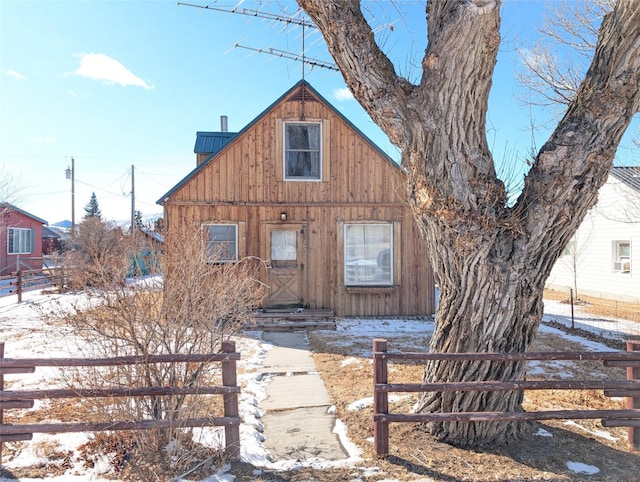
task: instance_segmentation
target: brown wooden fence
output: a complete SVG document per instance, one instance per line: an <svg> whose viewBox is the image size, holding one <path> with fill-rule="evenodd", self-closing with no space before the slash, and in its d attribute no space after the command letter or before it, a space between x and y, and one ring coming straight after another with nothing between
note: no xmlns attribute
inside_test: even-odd
<svg viewBox="0 0 640 482"><path fill-rule="evenodd" d="M604 427L628 427L629 444L640 450L640 342L627 342L627 352L565 352L515 353L459 353L453 354L388 352L386 339L373 339L374 389L374 443L377 456L386 456L389 452L389 423L406 422L422 423L452 421L521 421L563 419L601 419ZM555 360L579 361L592 360L603 361L606 367L627 367L627 380L545 381L525 381L503 382L492 381L407 384L388 384L388 360L420 361L435 360L457 360L461 361L478 360L512 361ZM464 412L409 414L389 414L388 392L428 392L537 390L541 389L570 390L603 389L606 397L627 397L627 410L567 410L524 412Z"/></svg>
<svg viewBox="0 0 640 482"><path fill-rule="evenodd" d="M240 421L238 405L238 396L240 389L237 385L236 361L240 359L240 353L235 352L235 342L223 342L220 354L131 356L107 358L61 358L43 359L39 358L25 359L4 358L4 343L0 341L0 462L1 464L3 442L31 440L33 433L50 433L129 430L144 430L188 427L225 426L225 445L228 455L233 458L238 457L240 444L239 429ZM216 394L223 395L224 416L181 419L129 421L114 421L99 423L77 423L4 424L3 411L9 409L25 409L32 408L36 399L121 397L136 397L170 395L191 395L189 394L211 395ZM180 363L199 363L220 362L222 371L222 386L195 386L183 387L169 386L157 387L89 389L51 389L14 391L4 389L4 375L33 373L37 367L117 366L153 363Z"/></svg>
<svg viewBox="0 0 640 482"><path fill-rule="evenodd" d="M64 278L62 268L45 268L47 269L23 270L17 271L8 275L0 276L0 296L17 295L17 301L22 303L22 297L25 292L30 291L54 287L61 289L64 285Z"/></svg>

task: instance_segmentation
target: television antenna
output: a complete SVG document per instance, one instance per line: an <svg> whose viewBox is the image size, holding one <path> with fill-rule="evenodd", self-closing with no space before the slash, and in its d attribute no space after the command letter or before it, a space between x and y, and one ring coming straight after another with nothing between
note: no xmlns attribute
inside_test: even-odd
<svg viewBox="0 0 640 482"><path fill-rule="evenodd" d="M269 20L276 22L281 22L287 25L294 25L302 27L302 49L300 54L271 47L265 48L256 48L242 45L238 42L234 44L233 48L240 48L259 53L265 53L271 55L296 61L301 61L302 65L302 78L304 81L305 69L305 65L310 65L311 68L316 67L337 71L339 70L335 64L306 56L305 41L306 29L317 29L317 25L306 19L290 17L251 9L234 7L233 9L227 9L219 7L205 5L201 5L179 2L178 5L180 5L241 15Z"/></svg>

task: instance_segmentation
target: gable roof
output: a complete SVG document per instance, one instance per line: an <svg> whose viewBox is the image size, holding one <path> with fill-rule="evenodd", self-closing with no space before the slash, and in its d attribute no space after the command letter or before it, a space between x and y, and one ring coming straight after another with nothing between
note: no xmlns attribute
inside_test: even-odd
<svg viewBox="0 0 640 482"><path fill-rule="evenodd" d="M237 133L221 132L202 133L211 135L209 136L203 136L202 145L208 143L223 142L222 136L217 136L220 134L227 134L234 137L229 139L218 151L214 152L189 173L171 189L155 202L161 206L164 201L193 177L236 138L241 136L255 125L273 109L277 105L298 89L301 89L291 100L298 100L302 98L306 95L314 96L322 102L362 138L368 143L396 168L401 168L391 157L378 146L329 102L323 97L305 80L300 80L277 99L255 118ZM199 143L196 139L196 149ZM203 140L208 137L210 140ZM199 152L194 148L195 153Z"/></svg>
<svg viewBox="0 0 640 482"><path fill-rule="evenodd" d="M25 211L9 203L3 202L4 203L0 203L0 208L2 209L6 209L14 211L41 223L45 225L49 223L45 220Z"/></svg>
<svg viewBox="0 0 640 482"><path fill-rule="evenodd" d="M610 174L620 181L624 183L636 191L640 192L640 167L632 166L621 166L617 167L615 166L611 168Z"/></svg>
<svg viewBox="0 0 640 482"><path fill-rule="evenodd" d="M42 237L45 238L54 238L58 239L61 237L59 233L53 229L50 228L46 226L42 226Z"/></svg>
<svg viewBox="0 0 640 482"><path fill-rule="evenodd" d="M230 132L210 132L198 131L196 134L196 142L194 148L194 153L199 154L209 153L210 154L216 154L221 150L238 135L238 133Z"/></svg>

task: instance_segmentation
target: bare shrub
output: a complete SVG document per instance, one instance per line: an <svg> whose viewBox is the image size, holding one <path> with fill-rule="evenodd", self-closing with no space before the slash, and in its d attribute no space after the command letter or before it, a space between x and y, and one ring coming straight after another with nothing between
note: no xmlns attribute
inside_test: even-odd
<svg viewBox="0 0 640 482"><path fill-rule="evenodd" d="M256 260L244 260L234 264L205 262L206 243L196 228L169 236L161 262L165 280L149 279L130 284L112 282L108 290L93 290L86 300L79 301L65 316L65 320L81 340L81 351L85 356L98 357L168 354L205 354L219 351L221 344L235 334L245 325L254 322L253 311L263 300L263 288L256 275L262 264ZM185 470L178 462L192 459L181 454L187 447L194 447L191 429L180 429L180 418L222 416L222 399L218 396L187 395L141 397L137 399L86 399L86 407L93 412L102 412L107 420L175 420L176 430L158 430L136 433L136 444L124 444L135 449L136 463L149 462L152 455L157 461L159 452L172 446L173 454L164 453L160 459L176 460L175 471ZM216 364L194 363L143 364L79 369L65 373L65 378L75 386L80 382L83 388L128 387L197 387L206 383L220 385L220 369ZM93 308L83 309L89 301Z"/></svg>
<svg viewBox="0 0 640 482"><path fill-rule="evenodd" d="M124 236L120 228L113 228L98 217L87 217L78 227L77 232L73 233L70 243L70 249L64 253L63 259L67 277L67 283L71 289L80 289L86 287L109 287L116 282L123 283L128 269L127 248Z"/></svg>

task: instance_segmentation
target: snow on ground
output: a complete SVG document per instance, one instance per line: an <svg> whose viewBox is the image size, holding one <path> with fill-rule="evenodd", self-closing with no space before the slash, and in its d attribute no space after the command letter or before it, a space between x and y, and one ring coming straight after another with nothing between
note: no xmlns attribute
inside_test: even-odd
<svg viewBox="0 0 640 482"><path fill-rule="evenodd" d="M579 474L592 475L599 473L600 469L594 466L578 462L574 462L568 461L566 464L568 469L575 473Z"/></svg>
<svg viewBox="0 0 640 482"><path fill-rule="evenodd" d="M25 294L23 303L17 304L15 296L0 297L0 342L5 341L5 356L9 358L54 357L74 356L78 352L76 341L64 327L43 323L43 313L48 310L69 307L80 301L77 295L42 294L32 292ZM280 461L273 463L264 447L261 421L263 414L257 404L266 397L265 388L268 379L259 375L259 368L270 345L260 342L258 336L247 333L236 340L237 348L241 353L239 382L244 387L240 395L241 429L241 457L243 461L265 468L295 466L296 461ZM370 357L372 338L379 338L412 340L417 347L425 347L421 342L433 332L433 322L411 319L347 319L339 321L335 334L337 343L344 336L367 341L361 350L355 350L353 357L345 360L344 365L362 362L357 357ZM45 457L37 448L48 441L53 441L66 450L73 450L88 438L89 434L35 434L33 442L27 443L21 453L3 466L8 469L36 464ZM597 319L581 312L578 306L575 313L575 326L605 337L624 339L626 334L640 334L640 324L623 320ZM44 382L56 377L55 369L38 369L34 375L5 376L6 389L42 388ZM106 460L92 469L74 465L64 476L48 478L51 482L70 481L107 481L99 474L108 465ZM571 325L570 307L556 301L545 301L544 321L554 320L567 326ZM563 336L582 345L586 351L611 351L605 345L567 334L559 330L542 324L540 330ZM223 428L204 428L195 431L201 442L213 446L221 446L223 442ZM349 441L346 427L338 420L335 430L351 455L350 460L358 460L359 449ZM591 475L598 472L599 468L567 460L567 466L572 472ZM220 474L208 477L205 481L209 482L234 480L223 468ZM350 409L357 410L371 405L372 400L368 398L350 403ZM14 479L0 478L0 482L7 482ZM533 364L531 370L543 369ZM22 478L23 482L34 480ZM540 432L540 436L551 435Z"/></svg>
<svg viewBox="0 0 640 482"><path fill-rule="evenodd" d="M587 313L583 313L579 305L573 307L575 312L574 321L575 328L582 329L603 337L612 339L623 340L629 335L633 335L640 336L640 323L611 317L597 317ZM559 301L545 300L544 305L545 315L542 321L547 321L554 320L568 327L571 327L571 305Z"/></svg>

